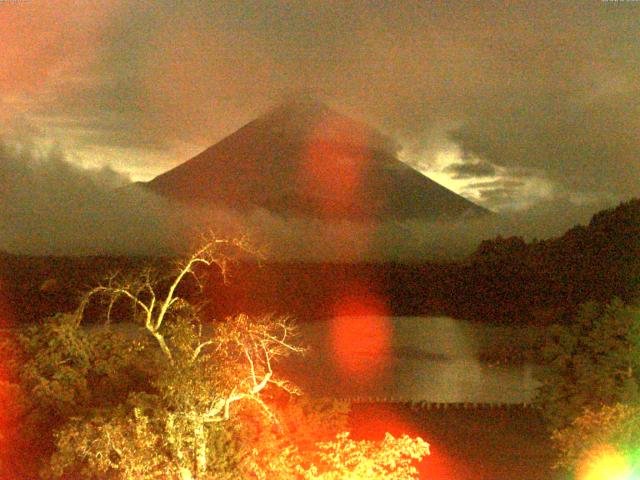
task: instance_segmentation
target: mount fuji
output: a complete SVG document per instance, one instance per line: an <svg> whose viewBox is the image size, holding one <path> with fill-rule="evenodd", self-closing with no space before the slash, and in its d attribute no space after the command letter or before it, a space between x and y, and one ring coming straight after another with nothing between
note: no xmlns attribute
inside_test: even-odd
<svg viewBox="0 0 640 480"><path fill-rule="evenodd" d="M204 207L220 205L243 211L261 208L285 217L316 218L327 220L374 221L455 219L484 215L487 211L440 185L398 159L390 141L370 126L336 112L322 103L314 101L297 101L284 104L251 122L191 159L142 185L163 197L189 205Z"/></svg>

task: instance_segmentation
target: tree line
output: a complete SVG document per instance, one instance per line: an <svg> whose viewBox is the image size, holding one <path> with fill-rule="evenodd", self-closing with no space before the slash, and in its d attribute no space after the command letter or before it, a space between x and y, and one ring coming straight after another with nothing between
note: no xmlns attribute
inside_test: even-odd
<svg viewBox="0 0 640 480"><path fill-rule="evenodd" d="M607 302L616 297L626 302L632 299L640 284L640 199L634 199L594 215L589 224L576 226L557 238L527 242L520 237L500 237L483 241L473 254L462 260L450 262L406 263L370 263L348 264L291 262L285 263L238 261L230 273L235 281L225 283L220 275L209 278L210 290L216 294L216 302L208 306L212 315L220 317L239 311L257 314L273 311L292 314L301 319L320 318L330 312L337 297L347 290L362 291L385 302L388 312L395 315L443 315L485 322L514 324L570 322L581 304L590 301ZM173 259L112 257L20 257L0 256L0 287L6 310L20 323L61 311L72 311L80 292L112 270L135 270L151 263L160 269L172 264Z"/></svg>

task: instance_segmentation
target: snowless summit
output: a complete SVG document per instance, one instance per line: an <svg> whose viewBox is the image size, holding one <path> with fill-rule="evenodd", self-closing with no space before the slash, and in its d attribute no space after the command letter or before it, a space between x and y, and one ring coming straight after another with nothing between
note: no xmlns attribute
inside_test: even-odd
<svg viewBox="0 0 640 480"><path fill-rule="evenodd" d="M389 141L372 127L336 112L322 103L311 101L296 101L286 103L254 120L193 158L146 183L146 187L166 198L201 207L221 205L241 210L261 208L283 216L355 221L424 219L429 220L474 216L487 211L447 189L397 159Z"/></svg>

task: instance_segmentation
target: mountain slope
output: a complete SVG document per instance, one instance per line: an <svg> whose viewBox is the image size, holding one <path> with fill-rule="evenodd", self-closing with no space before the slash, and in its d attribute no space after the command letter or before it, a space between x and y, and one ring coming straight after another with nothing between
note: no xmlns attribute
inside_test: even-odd
<svg viewBox="0 0 640 480"><path fill-rule="evenodd" d="M190 204L205 205L221 204L240 209L262 208L285 216L359 220L394 220L447 218L476 215L488 212L441 186L397 159L383 136L368 126L339 114L318 102L293 102L282 106L251 122L190 160L148 182L146 186L158 194Z"/></svg>

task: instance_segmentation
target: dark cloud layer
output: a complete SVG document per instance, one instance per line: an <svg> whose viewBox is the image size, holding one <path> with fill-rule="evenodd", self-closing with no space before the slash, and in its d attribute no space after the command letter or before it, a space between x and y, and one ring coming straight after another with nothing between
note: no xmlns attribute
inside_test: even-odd
<svg viewBox="0 0 640 480"><path fill-rule="evenodd" d="M176 238L172 220L167 214L167 209L160 200L137 190L121 190L128 180L110 169L90 170L82 169L68 162L60 151L52 151L45 154L39 154L30 149L18 149L0 144L0 249L13 253L73 255L110 253L115 254L143 254L168 252L175 247L168 239Z"/></svg>
<svg viewBox="0 0 640 480"><path fill-rule="evenodd" d="M452 137L464 151L501 167L529 170L533 174L548 178L565 191L611 195L640 195L640 138L636 133L640 127L640 91L631 91L601 99L580 100L560 97L549 99L520 99L516 104L503 102L484 105L482 114L470 119L452 133Z"/></svg>

